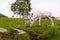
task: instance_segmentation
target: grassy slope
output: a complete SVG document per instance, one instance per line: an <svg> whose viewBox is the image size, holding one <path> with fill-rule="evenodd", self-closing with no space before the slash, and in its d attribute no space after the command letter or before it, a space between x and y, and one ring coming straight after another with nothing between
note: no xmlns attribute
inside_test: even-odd
<svg viewBox="0 0 60 40"><path fill-rule="evenodd" d="M24 20L23 19L15 18L0 18L0 27L2 27L8 29L9 31L13 28L18 28L26 26L24 24ZM46 25L50 25L50 22L47 20L43 20L42 19L41 24ZM54 20L55 26L58 26L56 27L60 26L60 20ZM55 40L55 37L53 38L53 37L49 39L54 40ZM59 40L60 38L57 38L56 36L56 40L58 39Z"/></svg>
<svg viewBox="0 0 60 40"><path fill-rule="evenodd" d="M7 32L10 33L12 28L18 28L24 26L23 23L24 25L24 20L16 18L0 18L0 27L5 28L9 31ZM10 37L6 38L4 37L3 39L1 36L4 36L2 35L7 33L5 33L1 34L0 32L0 34L0 40L30 40L28 34L26 33L27 34L23 34L19 35L17 34L12 38L8 38Z"/></svg>
<svg viewBox="0 0 60 40"><path fill-rule="evenodd" d="M23 26L23 20L22 19L14 18L0 18L0 27L7 28L8 30L12 28L16 28L15 27L17 28L21 26Z"/></svg>
<svg viewBox="0 0 60 40"><path fill-rule="evenodd" d="M0 18L0 27L7 28L9 30L11 28L18 28L24 26L24 20L23 19L15 18ZM46 25L50 25L50 22L47 20L43 20L42 19L41 24ZM60 20L56 20L54 21L55 25L56 26L60 26Z"/></svg>

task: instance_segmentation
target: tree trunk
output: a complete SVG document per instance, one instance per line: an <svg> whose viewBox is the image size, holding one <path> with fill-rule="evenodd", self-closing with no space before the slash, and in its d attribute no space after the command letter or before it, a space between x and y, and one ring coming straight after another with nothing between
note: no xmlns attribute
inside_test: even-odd
<svg viewBox="0 0 60 40"><path fill-rule="evenodd" d="M28 13L25 9L23 16L23 18L27 19L28 17Z"/></svg>

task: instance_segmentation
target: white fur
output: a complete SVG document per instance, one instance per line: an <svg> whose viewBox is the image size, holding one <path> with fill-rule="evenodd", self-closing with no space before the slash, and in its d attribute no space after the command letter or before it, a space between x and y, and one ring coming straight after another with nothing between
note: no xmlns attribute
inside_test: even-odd
<svg viewBox="0 0 60 40"><path fill-rule="evenodd" d="M30 26L33 25L34 22L38 20L36 19L39 19L39 26L40 24L41 18L44 17L48 17L51 23L51 25L55 25L54 24L52 17L52 13L51 13L47 11L38 11L34 13L32 18L31 16L30 19Z"/></svg>

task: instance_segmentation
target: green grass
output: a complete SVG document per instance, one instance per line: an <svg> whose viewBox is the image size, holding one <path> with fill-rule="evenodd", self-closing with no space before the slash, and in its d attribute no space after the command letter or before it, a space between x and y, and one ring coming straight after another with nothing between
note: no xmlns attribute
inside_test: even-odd
<svg viewBox="0 0 60 40"><path fill-rule="evenodd" d="M26 24L24 24L25 20L26 19L13 18L0 18L0 27L6 28L8 31L9 32L10 32L12 28L19 28L24 30L28 32L26 33L30 33L30 32L37 35L39 37L45 37L49 36L49 40L59 40L60 38L59 39L60 35L60 30L56 31L58 30L54 30L55 32L53 33L58 33L56 35L52 36L50 36L52 32L52 29L56 28L60 27L60 20L54 20L54 28L51 27L53 26L50 26L50 21L48 20L41 20L41 26L38 26L37 23L39 22L35 22L34 26L30 27L29 24L24 25ZM29 35L27 34L21 34L23 35L18 36L20 35L17 35L13 38L21 37L19 38L21 39L17 38L20 40L24 40L22 39L28 38L25 40L30 40L29 37ZM2 39L0 38L2 40L4 39ZM27 25L27 26L26 27L26 25ZM41 32L40 33L40 31L41 31ZM40 34L41 33L43 34ZM23 36L24 36L24 37L23 38ZM14 40L15 40L16 39L14 39Z"/></svg>
<svg viewBox="0 0 60 40"><path fill-rule="evenodd" d="M0 27L8 28L9 27L16 27L17 28L21 26L25 26L24 21L25 23L24 19L14 18L0 18ZM50 21L48 20L41 20L41 25L50 25ZM54 20L54 24L57 26L60 26L60 20ZM38 23L38 22L37 21L37 23Z"/></svg>
<svg viewBox="0 0 60 40"><path fill-rule="evenodd" d="M22 26L24 26L24 20L16 18L0 18L0 27L6 28L6 29L10 30L12 28L18 28Z"/></svg>

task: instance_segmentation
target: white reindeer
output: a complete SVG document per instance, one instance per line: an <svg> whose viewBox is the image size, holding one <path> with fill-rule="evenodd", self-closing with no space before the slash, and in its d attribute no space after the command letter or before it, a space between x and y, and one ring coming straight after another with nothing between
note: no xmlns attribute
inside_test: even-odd
<svg viewBox="0 0 60 40"><path fill-rule="evenodd" d="M44 17L48 17L51 23L51 25L55 25L54 24L52 17L52 13L45 11L38 11L33 14L33 17L28 18L30 19L30 26L32 26L33 25L35 21L37 21L38 18L39 20L39 26L40 24L41 18Z"/></svg>

